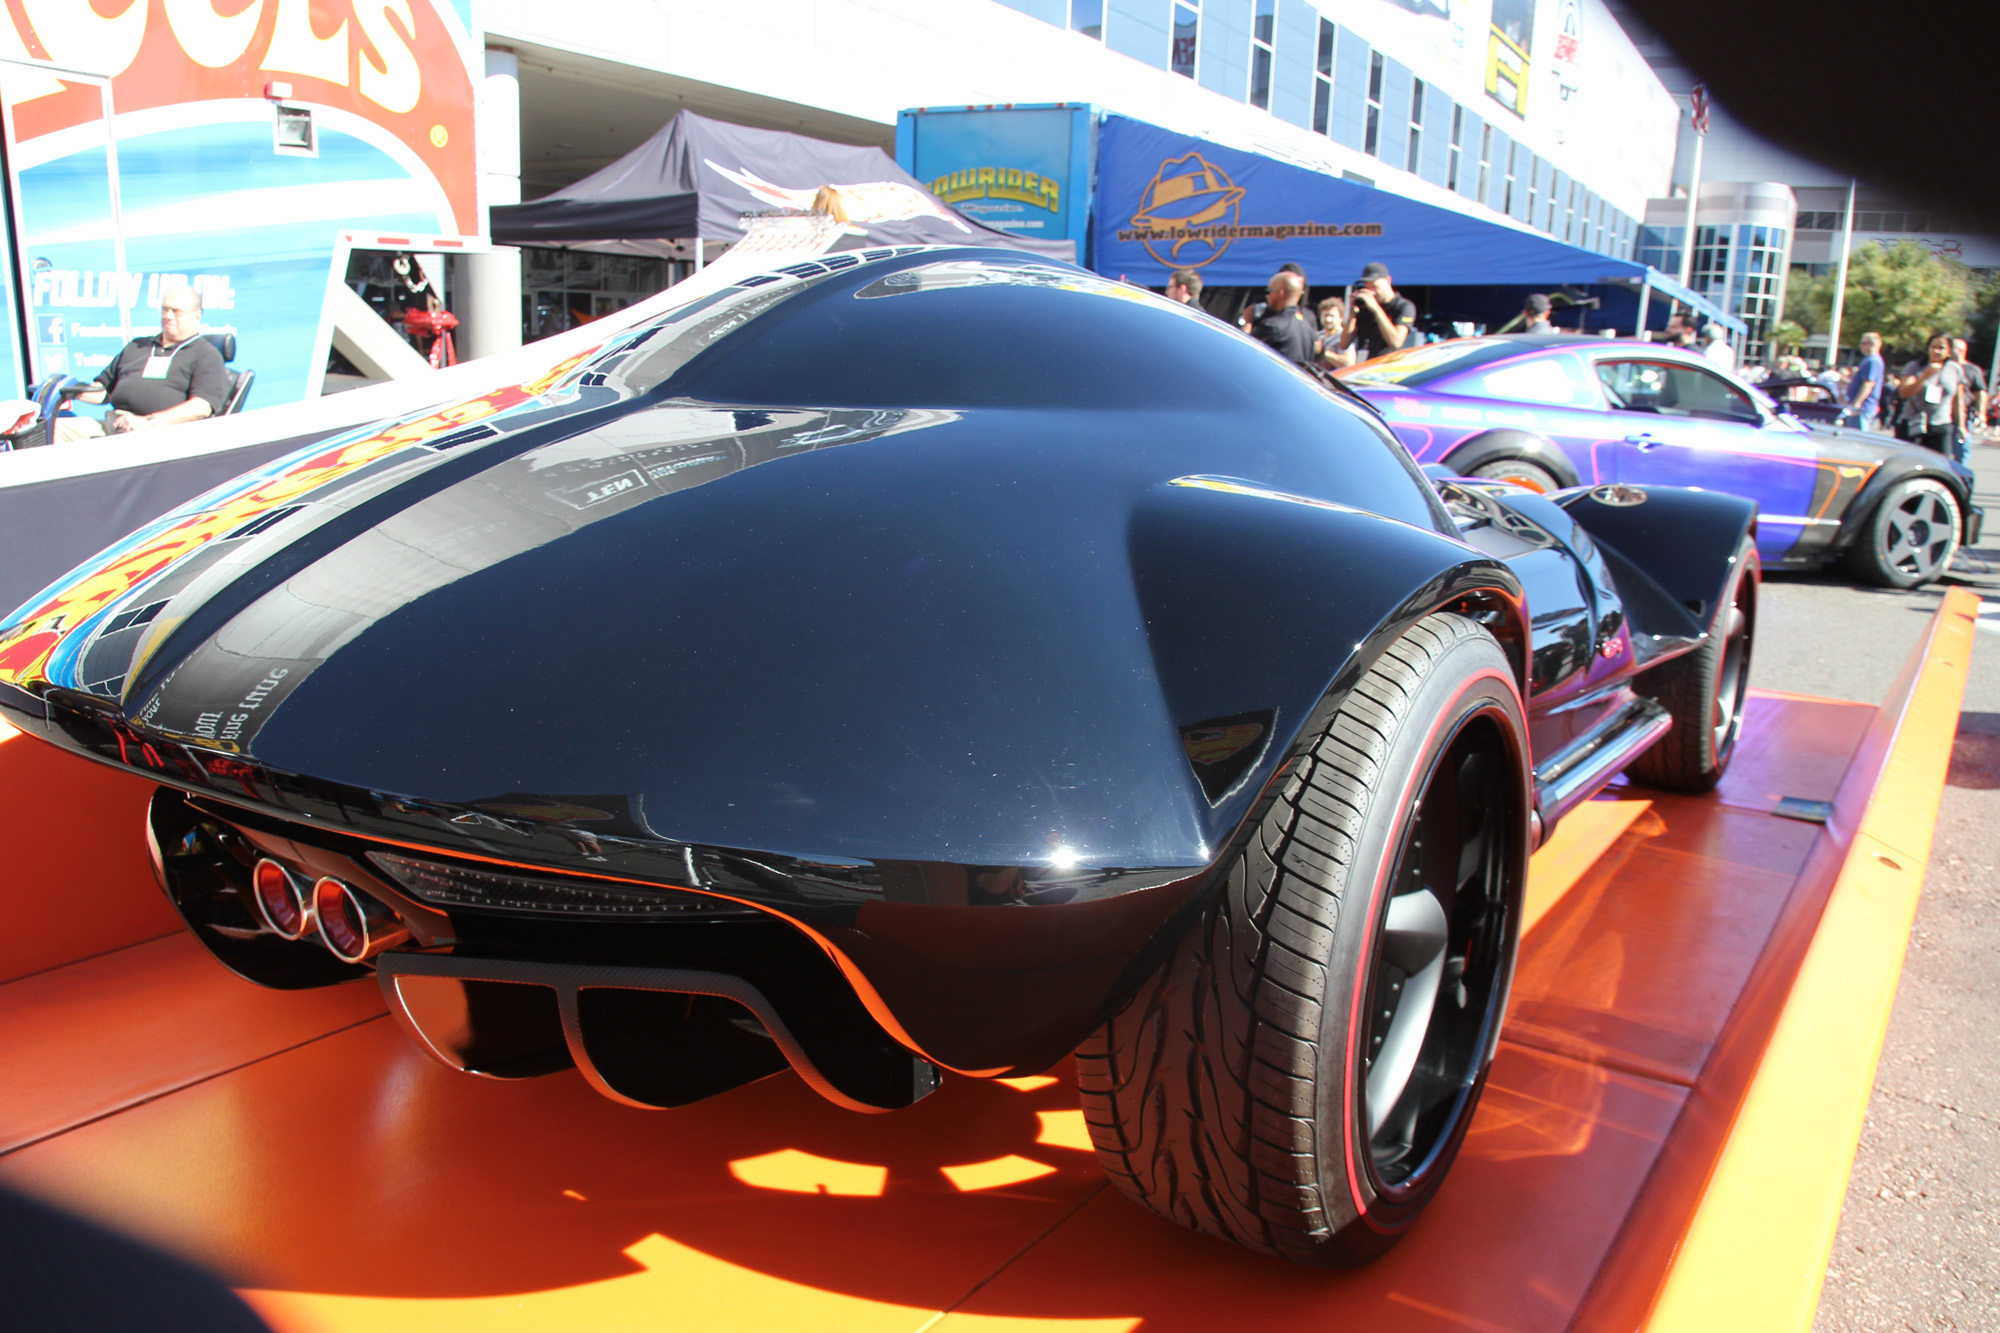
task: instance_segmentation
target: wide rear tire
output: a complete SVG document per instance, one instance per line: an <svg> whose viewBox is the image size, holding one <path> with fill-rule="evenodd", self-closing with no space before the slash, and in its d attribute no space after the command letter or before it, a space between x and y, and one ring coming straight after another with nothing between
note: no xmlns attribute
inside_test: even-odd
<svg viewBox="0 0 2000 1333"><path fill-rule="evenodd" d="M1212 898L1166 964L1077 1053L1083 1105L1100 1161L1119 1188L1146 1207L1198 1231L1308 1265L1351 1268L1387 1251L1423 1213L1454 1160L1487 1075L1513 971L1526 855L1528 809L1525 725L1509 662L1495 640L1469 618L1438 613L1415 624L1357 684L1329 723L1274 780L1238 842L1219 861Z"/></svg>

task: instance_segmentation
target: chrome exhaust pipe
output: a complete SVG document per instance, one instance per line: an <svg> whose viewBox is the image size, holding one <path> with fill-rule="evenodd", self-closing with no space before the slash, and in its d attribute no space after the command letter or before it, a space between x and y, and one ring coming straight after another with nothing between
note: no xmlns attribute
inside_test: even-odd
<svg viewBox="0 0 2000 1333"><path fill-rule="evenodd" d="M270 931L288 940L299 940L314 929L313 902L302 880L285 866L270 857L260 857L252 868L250 896L257 916Z"/></svg>
<svg viewBox="0 0 2000 1333"><path fill-rule="evenodd" d="M332 877L322 877L313 887L312 906L320 939L329 951L345 962L360 963L410 938L410 932L394 911L376 899Z"/></svg>

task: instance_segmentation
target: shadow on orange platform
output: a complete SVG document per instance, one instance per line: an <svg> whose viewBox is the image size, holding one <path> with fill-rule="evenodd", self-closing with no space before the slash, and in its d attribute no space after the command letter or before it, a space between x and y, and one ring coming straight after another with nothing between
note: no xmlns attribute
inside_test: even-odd
<svg viewBox="0 0 2000 1333"><path fill-rule="evenodd" d="M1719 799L1612 794L1574 813L1535 861L1520 979L1503 1048L1460 1163L1424 1224L1383 1262L1356 1274L1311 1273L1181 1232L1116 1196L1092 1162L1069 1075L999 1084L956 1079L910 1111L868 1118L831 1108L787 1074L677 1112L643 1112L598 1099L573 1073L515 1084L471 1080L432 1065L380 1013L371 986L277 997L227 976L181 937L151 943L159 891L108 851L90 902L131 905L124 950L0 987L0 1034L31 1018L36 1039L1 1050L18 1091L0 1093L0 1141L25 1144L0 1158L3 1178L202 1259L248 1288L275 1322L302 1328L791 1327L916 1330L947 1310L946 1330L1028 1323L1155 1329L1319 1325L1555 1330L1570 1327L1619 1245L1731 1022L1733 1005L1791 909L1821 829L1763 813L1782 794L1830 799L1875 709L1760 697L1749 733L1811 731L1811 743L1746 749ZM88 791L38 833L87 840ZM0 913L37 891L33 876L8 865ZM20 781L23 746L0 744L0 784ZM87 770L64 778L85 788L120 776ZM104 799L131 803L118 779Z"/></svg>

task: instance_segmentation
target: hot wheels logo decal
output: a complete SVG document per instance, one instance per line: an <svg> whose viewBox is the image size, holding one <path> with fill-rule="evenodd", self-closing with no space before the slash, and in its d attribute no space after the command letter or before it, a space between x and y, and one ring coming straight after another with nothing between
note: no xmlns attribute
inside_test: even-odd
<svg viewBox="0 0 2000 1333"><path fill-rule="evenodd" d="M251 0L231 14L220 13L220 0L132 0L113 16L86 0L19 0L0 11L0 58L34 59L110 75L118 114L210 100L264 99L268 83L290 84L290 101L349 112L385 127L411 149L443 187L461 230L477 224L476 167L473 152L473 82L469 38L449 11L430 0ZM103 110L95 87L13 69L7 94L15 109L17 138L23 143L97 120Z"/></svg>

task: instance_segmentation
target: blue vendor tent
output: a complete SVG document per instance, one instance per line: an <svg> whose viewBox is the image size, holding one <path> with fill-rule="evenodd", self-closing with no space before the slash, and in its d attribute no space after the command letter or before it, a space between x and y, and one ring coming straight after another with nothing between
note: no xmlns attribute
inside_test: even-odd
<svg viewBox="0 0 2000 1333"><path fill-rule="evenodd" d="M1370 261L1385 263L1399 288L1434 286L1614 286L1638 294L1642 311L1651 294L1679 301L1737 333L1746 327L1707 298L1646 265L1563 243L1540 233L1492 221L1280 160L1193 138L1124 116L1106 115L1100 128L1092 268L1159 288L1174 268L1194 268L1210 286L1262 286L1284 261L1297 261L1319 281L1332 274L1349 281Z"/></svg>

